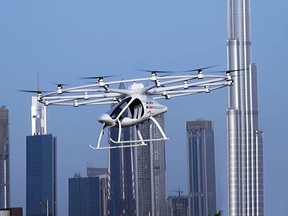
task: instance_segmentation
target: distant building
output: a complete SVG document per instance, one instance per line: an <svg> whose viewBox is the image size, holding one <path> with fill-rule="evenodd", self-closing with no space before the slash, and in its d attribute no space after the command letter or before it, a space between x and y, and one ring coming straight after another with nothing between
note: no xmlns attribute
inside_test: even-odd
<svg viewBox="0 0 288 216"><path fill-rule="evenodd" d="M106 215L101 212L101 188L100 181L99 177L81 177L80 174L75 174L74 178L70 178L69 181L69 216L87 216Z"/></svg>
<svg viewBox="0 0 288 216"><path fill-rule="evenodd" d="M95 167L91 164L89 163L87 166L87 177L99 177L103 176L104 178L107 177L108 173L108 169L106 168L101 168Z"/></svg>
<svg viewBox="0 0 288 216"><path fill-rule="evenodd" d="M215 171L214 141L214 134L211 121L198 120L194 121L190 121L186 122L188 153L188 196L189 216L200 216L215 215L216 211L216 194Z"/></svg>
<svg viewBox="0 0 288 216"><path fill-rule="evenodd" d="M87 176L90 177L99 177L100 185L100 190L101 216L105 216L109 215L108 212L108 199L109 195L108 188L108 169L106 168L102 168L94 167L90 162L87 166Z"/></svg>
<svg viewBox="0 0 288 216"><path fill-rule="evenodd" d="M26 139L26 216L45 215L49 212L49 216L56 216L57 211L56 186L56 138L50 134L46 134L46 120L45 107L37 101L37 97L32 97L31 117L32 127L32 136L27 136Z"/></svg>
<svg viewBox="0 0 288 216"><path fill-rule="evenodd" d="M154 216L165 216L167 211L166 206L166 185L165 174L166 170L165 153L165 141L155 141L153 142L148 142L149 146L119 148L109 149L108 187L108 215L135 216L149 215ZM149 139L162 136L153 122L148 121L141 125L140 129L144 139ZM121 140L128 141L135 137L135 127L127 127L121 129ZM109 130L110 139L117 140L119 128L114 127ZM160 125L164 126L164 115L160 115L156 117ZM133 116L137 112L128 110L123 113L123 116ZM110 142L110 146L120 145L117 143ZM119 87L121 90L125 88L122 82ZM131 145L131 143L122 143L121 145Z"/></svg>
<svg viewBox="0 0 288 216"><path fill-rule="evenodd" d="M186 196L169 196L167 200L167 216L188 216L188 197ZM212 216L214 216L213 214Z"/></svg>
<svg viewBox="0 0 288 216"><path fill-rule="evenodd" d="M135 194L135 187L133 175L133 148L129 148L124 148L109 149L109 166L108 171L109 175L108 188L109 215L123 215L132 216L136 215ZM130 132L130 128L122 128L122 139L126 141L131 139ZM118 134L119 128L114 127L109 130L110 136L113 140L118 140ZM120 90L125 88L123 83L119 85ZM110 142L110 146L119 145L112 142ZM123 116L127 116L128 114L126 110L123 114ZM130 143L122 144L123 145L130 145Z"/></svg>
<svg viewBox="0 0 288 216"><path fill-rule="evenodd" d="M41 215L45 215L47 211L46 206L48 202L48 206L49 216L56 216L56 150L56 138L50 134L41 135L29 136L26 137L26 210L27 216Z"/></svg>
<svg viewBox="0 0 288 216"><path fill-rule="evenodd" d="M23 212L22 208L8 208L4 209L0 209L0 216L23 216Z"/></svg>
<svg viewBox="0 0 288 216"><path fill-rule="evenodd" d="M4 106L0 107L0 208L6 208L10 207L10 188L9 157L9 128L8 113L9 113L8 109Z"/></svg>
<svg viewBox="0 0 288 216"><path fill-rule="evenodd" d="M134 165L135 169L134 172L135 178L136 198L136 202L137 216L147 215L156 216L162 216L166 215L166 181L165 176L166 168L165 145L165 141L152 141L148 146L134 147ZM145 122L141 127L141 132L144 139L159 137L161 136L159 131L157 127L151 122ZM159 123L163 128L164 124L164 113L154 118L159 122Z"/></svg>

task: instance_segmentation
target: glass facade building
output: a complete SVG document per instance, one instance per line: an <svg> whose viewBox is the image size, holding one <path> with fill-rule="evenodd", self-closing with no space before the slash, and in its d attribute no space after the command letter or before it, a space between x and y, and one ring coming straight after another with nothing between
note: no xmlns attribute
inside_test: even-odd
<svg viewBox="0 0 288 216"><path fill-rule="evenodd" d="M135 193L133 177L133 158L133 148L126 147L124 148L117 148L109 150L109 155L108 180L109 178L108 185L109 194L108 203L108 209L112 216L115 210L115 215L127 215L132 216L136 215L135 198ZM122 140L128 141L131 138L130 135L131 130L129 126L125 128L122 128ZM119 128L114 127L110 129L109 134L110 138L114 140L118 140L118 134ZM123 82L119 86L120 89L125 89ZM112 142L110 142L110 146L115 146L119 145ZM127 110L123 114L123 116L128 116ZM124 143L120 145L131 145L129 143Z"/></svg>
<svg viewBox="0 0 288 216"><path fill-rule="evenodd" d="M135 207L135 198L133 178L132 161L132 148L127 147L125 148L117 148L109 150L109 184L109 203L108 207L110 212L116 211L116 215L127 215L132 216L136 214ZM122 128L122 136L123 140L130 140L130 128ZM110 137L115 140L117 140L118 132L119 128L110 128ZM119 145L111 142L110 145ZM126 143L125 145L130 145L130 143Z"/></svg>
<svg viewBox="0 0 288 216"><path fill-rule="evenodd" d="M187 141L188 151L188 196L189 216L199 216L216 215L216 192L215 169L214 142L214 132L212 126L212 121L197 120L195 121L190 121L186 122Z"/></svg>
<svg viewBox="0 0 288 216"><path fill-rule="evenodd" d="M0 208L6 208L10 207L10 182L9 163L9 125L8 116L9 112L7 108L5 106L1 106L3 107L0 107Z"/></svg>
<svg viewBox="0 0 288 216"><path fill-rule="evenodd" d="M101 212L101 190L99 177L80 177L80 175L75 175L75 177L69 179L69 216L92 216L103 215Z"/></svg>
<svg viewBox="0 0 288 216"><path fill-rule="evenodd" d="M49 216L56 216L57 209L56 208L57 204L56 193L56 138L49 134L44 135L26 136L26 216L46 216L48 210Z"/></svg>
<svg viewBox="0 0 288 216"><path fill-rule="evenodd" d="M166 171L165 141L152 141L146 146L134 147L134 159L133 166L135 167L134 172L135 177L136 199L136 206L137 216L147 215L156 216L161 216L166 215ZM159 131L157 127L151 120L141 125L141 132L144 139L149 139L161 136ZM154 118L158 121L162 128L164 128L164 114L160 114Z"/></svg>

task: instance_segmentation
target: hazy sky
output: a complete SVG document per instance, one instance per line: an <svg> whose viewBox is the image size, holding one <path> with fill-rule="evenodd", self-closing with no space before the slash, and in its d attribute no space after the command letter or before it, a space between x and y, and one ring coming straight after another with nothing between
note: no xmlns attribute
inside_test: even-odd
<svg viewBox="0 0 288 216"><path fill-rule="evenodd" d="M37 73L39 73L40 88L44 90L54 90L55 86L50 82L77 85L85 83L78 77L108 74L122 74L117 79L147 76L134 68L181 70L202 66L219 65L218 69L226 69L226 1L190 1L148 0L144 1L56 0L1 0L0 5L0 97L10 112L11 205L25 207L26 170L25 165L25 137L31 133L30 111L31 95L18 92L17 89L37 89ZM264 132L264 151L265 215L286 216L288 211L287 201L288 187L288 174L287 170L288 154L287 124L288 120L288 98L286 94L286 85L288 78L287 60L288 42L288 2L284 0L272 1L252 1L252 60L258 64L259 117L260 127ZM214 121L216 153L217 191L217 208L227 214L227 156L226 125L227 89L223 89L218 92L174 99L170 101L161 101L170 108L165 117L166 131L170 139L166 144L167 164L167 195L176 193L170 191L180 187L187 193L185 121L200 118ZM86 177L86 168L88 161L99 167L107 166L107 151L93 151L87 145L96 143L100 128L96 118L107 110L108 106L75 107L48 107L48 131L58 138L58 210L60 216L68 216L68 178L73 177L75 172L79 172Z"/></svg>

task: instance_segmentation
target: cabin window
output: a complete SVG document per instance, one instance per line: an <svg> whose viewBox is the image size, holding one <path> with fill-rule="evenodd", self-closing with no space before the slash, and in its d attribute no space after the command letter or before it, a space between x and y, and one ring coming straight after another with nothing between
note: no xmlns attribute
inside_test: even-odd
<svg viewBox="0 0 288 216"><path fill-rule="evenodd" d="M130 111L131 115L132 118L136 118L137 119L143 116L144 114L144 108L142 103L137 97L129 106Z"/></svg>
<svg viewBox="0 0 288 216"><path fill-rule="evenodd" d="M117 106L112 112L110 116L111 116L112 119L115 119L125 107L130 101L131 99L131 97L129 97L125 99L120 102Z"/></svg>
<svg viewBox="0 0 288 216"><path fill-rule="evenodd" d="M134 118L138 119L144 115L144 108L142 102L137 98L133 100L129 106L122 114L119 119L121 119L125 117ZM131 101L131 97L130 97L121 101L117 106L112 112L111 115L110 115L112 119L115 119L127 105Z"/></svg>

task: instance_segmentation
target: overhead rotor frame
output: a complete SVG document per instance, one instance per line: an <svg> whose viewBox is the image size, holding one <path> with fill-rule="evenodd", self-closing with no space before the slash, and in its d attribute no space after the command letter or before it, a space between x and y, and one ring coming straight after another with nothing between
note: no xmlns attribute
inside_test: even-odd
<svg viewBox="0 0 288 216"><path fill-rule="evenodd" d="M104 82L105 76L92 77L98 79L97 83L90 84L67 88L57 85L56 91L54 91L47 93L37 92L39 102L40 102L47 106L49 105L72 106L77 107L87 105L104 105L108 104L112 105L120 102L128 96L132 97L138 95L150 97L154 100L163 99L170 99L176 97L184 96L202 93L210 93L210 92L233 84L233 77L235 74L231 75L231 73L237 73L237 71L224 71L223 75L207 72L207 74L202 71L204 70L211 67L207 67L202 69L183 71L183 74L179 75L175 72L175 76L171 71L164 76L158 76L158 71L150 71L151 75L148 77ZM126 141L121 140L122 125L119 118L124 111L114 119L116 124L119 128L119 132L117 140L110 139L110 142L120 145L116 146L101 146L101 141L104 133L104 129L109 126L103 124L100 133L96 147L90 146L92 149L123 148L121 147L142 146L147 145L147 142L165 140L169 139L160 125L154 117L150 116L148 119L152 121L160 131L161 137L153 139L144 139L139 129L139 125L135 124L138 140ZM113 86L117 85L130 83L132 87L133 83L145 82L150 80L151 84L147 85L142 88L130 89L121 89ZM191 74L194 70L198 74ZM122 145L126 143L130 143L130 145ZM126 110L129 105L130 104L127 104Z"/></svg>

